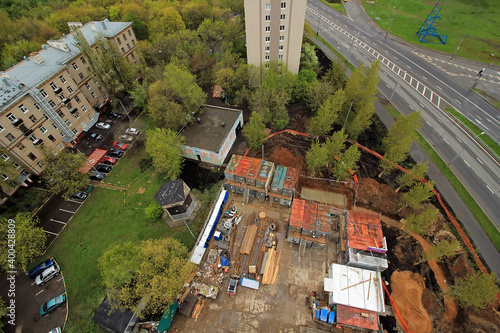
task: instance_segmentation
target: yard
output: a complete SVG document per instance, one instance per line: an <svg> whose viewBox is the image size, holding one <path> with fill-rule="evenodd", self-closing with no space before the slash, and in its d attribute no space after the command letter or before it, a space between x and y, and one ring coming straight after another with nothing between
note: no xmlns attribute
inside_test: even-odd
<svg viewBox="0 0 500 333"><path fill-rule="evenodd" d="M64 331L69 332L102 332L92 320L93 313L104 298L105 289L101 282L97 260L109 247L119 242L136 241L152 238L175 237L191 249L195 242L185 226L171 229L162 220L154 223L147 222L144 216L144 210L154 199L154 195L164 180L150 169L142 173L139 164L147 156L143 149L136 149L129 152L105 179L105 183L112 183L125 189L111 189L95 186L92 190L92 194L46 253L46 255L55 257L61 265L65 279L68 298L69 317ZM202 206L195 220L190 226L195 235L200 231L212 200L220 186L219 182L203 192L193 189L196 196L202 202Z"/></svg>

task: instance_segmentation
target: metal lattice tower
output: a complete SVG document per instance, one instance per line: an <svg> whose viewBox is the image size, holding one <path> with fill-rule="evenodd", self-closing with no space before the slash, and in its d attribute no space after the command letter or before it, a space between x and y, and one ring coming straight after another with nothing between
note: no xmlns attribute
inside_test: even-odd
<svg viewBox="0 0 500 333"><path fill-rule="evenodd" d="M448 35L444 36L438 33L437 28L438 26L436 20L440 19L439 14L443 6L439 6L440 0L438 1L431 12L423 23L418 32L416 33L420 41L420 42L433 43L439 43L446 44L447 39ZM435 37L439 38L439 42L431 40Z"/></svg>

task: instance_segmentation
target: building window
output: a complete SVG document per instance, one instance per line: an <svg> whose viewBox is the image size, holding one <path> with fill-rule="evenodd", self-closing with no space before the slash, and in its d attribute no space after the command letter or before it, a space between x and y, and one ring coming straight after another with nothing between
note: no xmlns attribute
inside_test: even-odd
<svg viewBox="0 0 500 333"><path fill-rule="evenodd" d="M13 122L17 121L17 119L12 113L8 113L6 117Z"/></svg>
<svg viewBox="0 0 500 333"><path fill-rule="evenodd" d="M35 161L37 158L37 156L32 153L30 153L28 154L28 158L29 158L33 161Z"/></svg>
<svg viewBox="0 0 500 333"><path fill-rule="evenodd" d="M0 132L3 132L4 131L4 127L0 125Z"/></svg>
<svg viewBox="0 0 500 333"><path fill-rule="evenodd" d="M121 49L122 53L125 53L125 50L122 46Z"/></svg>
<svg viewBox="0 0 500 333"><path fill-rule="evenodd" d="M265 10L270 10L271 8L271 4L270 3L266 3L265 6Z"/></svg>
<svg viewBox="0 0 500 333"><path fill-rule="evenodd" d="M98 97L97 96L95 92L92 92L91 95L94 99Z"/></svg>
<svg viewBox="0 0 500 333"><path fill-rule="evenodd" d="M125 34L123 32L122 36L125 41L127 40L127 38Z"/></svg>
<svg viewBox="0 0 500 333"><path fill-rule="evenodd" d="M67 121L66 119L65 124L70 127L71 125L72 127L72 123L68 120Z"/></svg>
<svg viewBox="0 0 500 333"><path fill-rule="evenodd" d="M37 165L39 168L43 168L44 165L41 161L37 163Z"/></svg>
<svg viewBox="0 0 500 333"><path fill-rule="evenodd" d="M13 161L12 165L16 170L20 168L20 165L18 163L14 162Z"/></svg>
<svg viewBox="0 0 500 333"><path fill-rule="evenodd" d="M7 139L11 142L15 141L15 137L10 133L9 132L6 136Z"/></svg>
<svg viewBox="0 0 500 333"><path fill-rule="evenodd" d="M75 129L74 129L71 131L75 134L76 134L79 132Z"/></svg>
<svg viewBox="0 0 500 333"><path fill-rule="evenodd" d="M266 26L265 29L266 32L270 32L271 28L270 26Z"/></svg>
<svg viewBox="0 0 500 333"><path fill-rule="evenodd" d="M82 112L87 112L87 109L84 105L80 108L84 111Z"/></svg>
<svg viewBox="0 0 500 333"><path fill-rule="evenodd" d="M270 46L266 46L265 49L266 52L269 52L270 50Z"/></svg>
<svg viewBox="0 0 500 333"><path fill-rule="evenodd" d="M86 84L85 82L85 87L89 90L93 89L92 88L91 85L87 82Z"/></svg>
<svg viewBox="0 0 500 333"><path fill-rule="evenodd" d="M131 30L130 29L127 31L129 36L132 36Z"/></svg>
<svg viewBox="0 0 500 333"><path fill-rule="evenodd" d="M79 97L77 96L75 96L74 99L77 103L80 103L81 101Z"/></svg>
<svg viewBox="0 0 500 333"><path fill-rule="evenodd" d="M61 81L63 84L67 83L67 81L63 75L60 75L59 77Z"/></svg>
<svg viewBox="0 0 500 333"><path fill-rule="evenodd" d="M4 173L3 172L1 176L4 182L5 181L6 181L10 178Z"/></svg>
<svg viewBox="0 0 500 333"><path fill-rule="evenodd" d="M271 16L269 15L265 15L265 21L270 21Z"/></svg>
<svg viewBox="0 0 500 333"><path fill-rule="evenodd" d="M279 45L279 51L283 51L284 50L284 46L283 45Z"/></svg>
<svg viewBox="0 0 500 333"><path fill-rule="evenodd" d="M130 54L130 55L132 59L135 59L135 56L133 52Z"/></svg>
<svg viewBox="0 0 500 333"><path fill-rule="evenodd" d="M284 31L285 29L285 25L280 25L280 31Z"/></svg>
<svg viewBox="0 0 500 333"><path fill-rule="evenodd" d="M81 81L82 80L84 79L84 74L83 73L79 73L79 77Z"/></svg>
<svg viewBox="0 0 500 333"><path fill-rule="evenodd" d="M130 50L131 47L130 47L129 43L125 44L127 45L127 49Z"/></svg>
<svg viewBox="0 0 500 333"><path fill-rule="evenodd" d="M40 92L41 95L45 98L49 95L43 90L45 89L41 89Z"/></svg>
<svg viewBox="0 0 500 333"><path fill-rule="evenodd" d="M270 38L268 35L266 38L265 36L265 41L268 42L270 42Z"/></svg>
<svg viewBox="0 0 500 333"><path fill-rule="evenodd" d="M73 64L72 62L72 66L75 70L79 70L79 68L77 64L76 63L75 61Z"/></svg>
<svg viewBox="0 0 500 333"><path fill-rule="evenodd" d="M48 134L48 139L52 142L56 141L55 137L54 136L50 134L49 136Z"/></svg>
<svg viewBox="0 0 500 333"><path fill-rule="evenodd" d="M43 126L41 126L39 127L40 131L44 134L47 133L47 129Z"/></svg>
<svg viewBox="0 0 500 333"><path fill-rule="evenodd" d="M48 103L50 106L54 108L55 106L56 108L56 103L52 100L51 99Z"/></svg>
<svg viewBox="0 0 500 333"><path fill-rule="evenodd" d="M57 130L58 128L56 124L52 123L53 128Z"/></svg>
<svg viewBox="0 0 500 333"><path fill-rule="evenodd" d="M0 155L0 157L5 161L6 161L10 159L11 158L7 155L3 153Z"/></svg>
<svg viewBox="0 0 500 333"><path fill-rule="evenodd" d="M35 142L37 139L32 133L28 138L33 142Z"/></svg>
<svg viewBox="0 0 500 333"><path fill-rule="evenodd" d="M67 89L70 94L72 94L74 91L71 86L68 86Z"/></svg>
<svg viewBox="0 0 500 333"><path fill-rule="evenodd" d="M49 120L49 117L44 113L43 115L46 120Z"/></svg>
<svg viewBox="0 0 500 333"><path fill-rule="evenodd" d="M76 113L75 111L74 116L77 120L79 117L80 117L77 111Z"/></svg>
<svg viewBox="0 0 500 333"><path fill-rule="evenodd" d="M34 124L37 120L35 116L33 115L32 114L29 118Z"/></svg>
<svg viewBox="0 0 500 333"><path fill-rule="evenodd" d="M17 146L17 148L21 151L23 151L27 148L21 143L20 142Z"/></svg>
<svg viewBox="0 0 500 333"><path fill-rule="evenodd" d="M80 62L81 60L82 64L86 64L86 59L84 57L80 57Z"/></svg>
<svg viewBox="0 0 500 333"><path fill-rule="evenodd" d="M285 36L280 36L279 39L279 41L284 41L285 40Z"/></svg>
<svg viewBox="0 0 500 333"><path fill-rule="evenodd" d="M49 84L52 89L55 90L58 88L52 81L50 84Z"/></svg>
<svg viewBox="0 0 500 333"><path fill-rule="evenodd" d="M63 146L59 143L57 146L57 149L58 147L61 151L63 148Z"/></svg>
<svg viewBox="0 0 500 333"><path fill-rule="evenodd" d="M64 112L63 114L62 110L58 110L57 113L62 119L64 116Z"/></svg>
<svg viewBox="0 0 500 333"><path fill-rule="evenodd" d="M269 69L270 68L270 64L269 63L265 63L265 69Z"/></svg>
<svg viewBox="0 0 500 333"><path fill-rule="evenodd" d="M280 14L280 20L285 20L286 19L286 15L284 14Z"/></svg>
<svg viewBox="0 0 500 333"><path fill-rule="evenodd" d="M23 113L27 113L29 111L22 103L19 107L20 109Z"/></svg>
<svg viewBox="0 0 500 333"><path fill-rule="evenodd" d="M62 94L57 97L62 101L67 98Z"/></svg>
<svg viewBox="0 0 500 333"><path fill-rule="evenodd" d="M34 105L37 110L41 110L41 109L38 104L35 103Z"/></svg>
<svg viewBox="0 0 500 333"><path fill-rule="evenodd" d="M103 93L103 90L101 86L98 86L98 89L100 93Z"/></svg>
<svg viewBox="0 0 500 333"><path fill-rule="evenodd" d="M278 59L281 60L283 60L283 56L281 53L279 56L278 54Z"/></svg>
<svg viewBox="0 0 500 333"><path fill-rule="evenodd" d="M286 9L286 2L281 2L281 9Z"/></svg>
<svg viewBox="0 0 500 333"><path fill-rule="evenodd" d="M134 44L135 46L135 40L133 39L131 41L133 46Z"/></svg>
<svg viewBox="0 0 500 333"><path fill-rule="evenodd" d="M117 41L119 45L120 44L122 43L120 37L117 37Z"/></svg>
<svg viewBox="0 0 500 333"><path fill-rule="evenodd" d="M103 97L105 101L108 100L108 96L106 95L103 96Z"/></svg>
<svg viewBox="0 0 500 333"><path fill-rule="evenodd" d="M265 60L268 61L270 60L270 56L269 55L265 55Z"/></svg>

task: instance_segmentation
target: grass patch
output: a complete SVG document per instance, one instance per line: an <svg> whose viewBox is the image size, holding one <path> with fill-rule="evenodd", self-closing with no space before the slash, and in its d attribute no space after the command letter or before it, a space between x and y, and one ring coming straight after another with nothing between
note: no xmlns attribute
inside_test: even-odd
<svg viewBox="0 0 500 333"><path fill-rule="evenodd" d="M450 182L470 210L483 228L490 238L496 249L500 251L500 234L489 218L483 211L476 201L452 171L452 170L447 167L446 164L432 147L418 131L416 141L420 146L428 155L431 159ZM391 105L386 105L385 107L391 116L395 119L402 114L398 110Z"/></svg>
<svg viewBox="0 0 500 333"><path fill-rule="evenodd" d="M331 3L325 0L321 0L321 2L335 10L339 12L339 13L346 14L345 6L344 5L341 0L341 2L335 3Z"/></svg>
<svg viewBox="0 0 500 333"><path fill-rule="evenodd" d="M500 22L500 2L496 0L483 0L479 1L457 0L450 2L441 3L440 19L436 21L439 26L437 31L442 35L448 35L447 44L420 43L416 33L435 5L436 1L407 0L403 1L393 0L380 0L376 1L362 0L362 4L368 14L381 29L388 30L392 16L395 12L394 19L390 29L390 33L410 42L428 48L452 54L458 46L464 35L467 35L456 54L462 57L487 63L493 61L491 54L500 54L500 46L497 33ZM495 60L497 65L500 60Z"/></svg>
<svg viewBox="0 0 500 333"><path fill-rule="evenodd" d="M92 315L104 298L105 289L101 282L100 272L97 266L97 260L107 249L115 244L128 241L138 242L147 239L157 239L167 237L173 237L179 240L190 249L194 246L195 241L185 226L170 229L164 221L150 223L145 219L144 210L154 199L154 195L163 182L162 178L151 170L141 173L137 163L146 156L145 152L138 151L133 154L128 154L113 170L106 180L112 180L124 186L130 184L125 191L94 187L92 194L46 253L46 256L54 256L62 266L69 300L69 314L65 332L103 332L93 324ZM195 236L200 232L212 202L220 186L220 182L204 192L193 190L193 192L202 203L201 208L190 227Z"/></svg>
<svg viewBox="0 0 500 333"><path fill-rule="evenodd" d="M467 127L475 134L478 135L483 132L483 131L470 121L464 116L452 107L449 107L444 110L448 112L459 121L461 122ZM500 145L499 145L492 139L489 136L485 135L481 135L480 139L488 146L494 151L497 156L500 156Z"/></svg>

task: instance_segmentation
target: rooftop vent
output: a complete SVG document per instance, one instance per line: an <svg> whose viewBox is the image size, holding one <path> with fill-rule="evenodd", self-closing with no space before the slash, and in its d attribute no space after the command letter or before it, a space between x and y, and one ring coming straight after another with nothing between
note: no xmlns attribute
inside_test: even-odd
<svg viewBox="0 0 500 333"><path fill-rule="evenodd" d="M34 62L38 64L42 64L44 61L43 57L41 56L39 52L32 52L31 54L30 52L29 58L34 61Z"/></svg>

